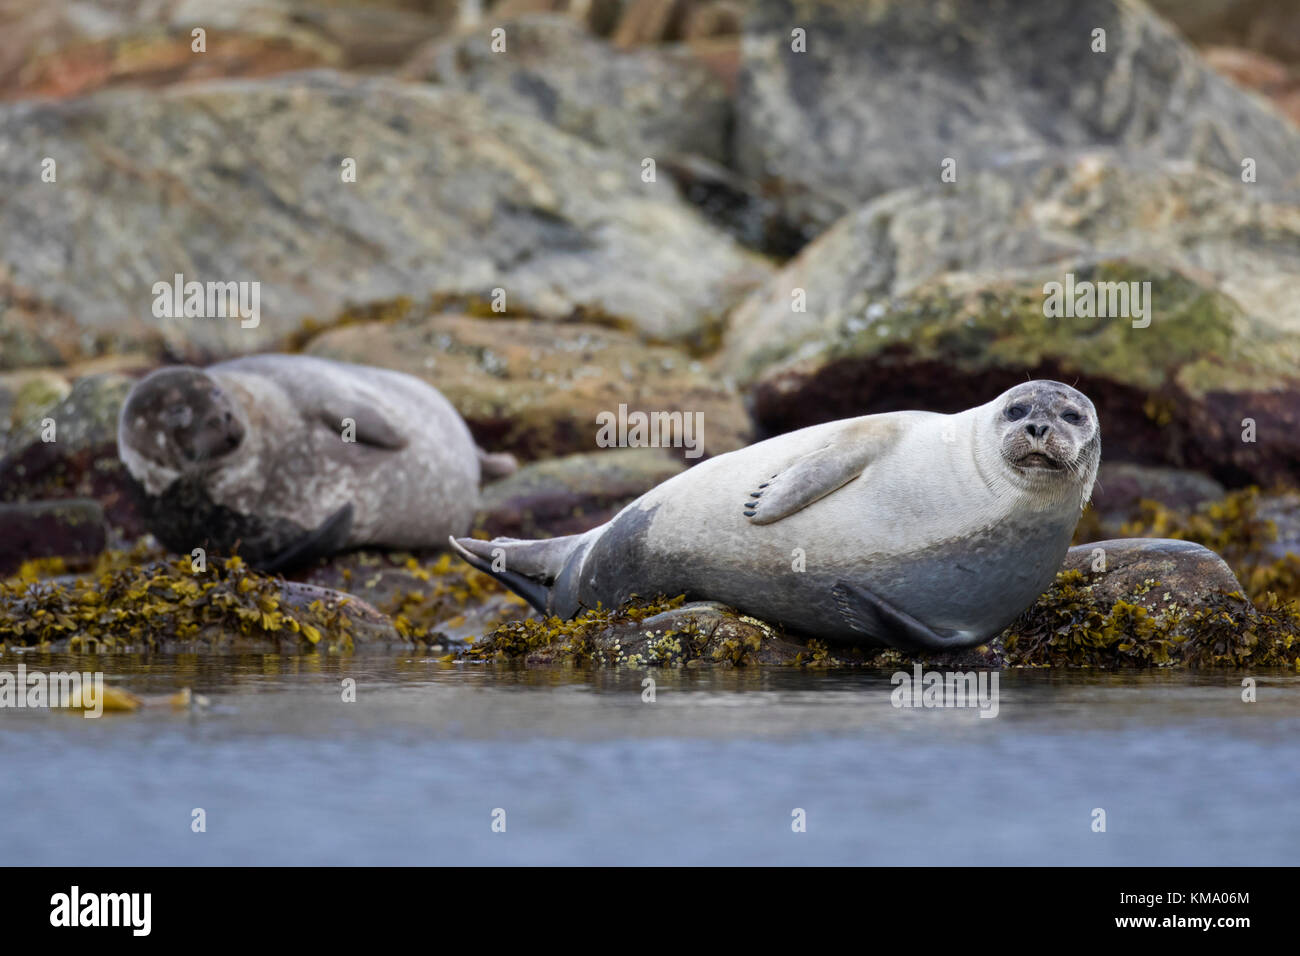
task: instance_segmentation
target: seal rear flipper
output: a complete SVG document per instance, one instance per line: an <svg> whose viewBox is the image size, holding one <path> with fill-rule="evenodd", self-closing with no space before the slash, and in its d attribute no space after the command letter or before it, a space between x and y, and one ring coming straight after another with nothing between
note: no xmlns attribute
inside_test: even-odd
<svg viewBox="0 0 1300 956"><path fill-rule="evenodd" d="M952 649L952 640L866 589L840 581L831 590L842 617L852 630L880 641L890 647L908 653L920 651L944 651Z"/></svg>
<svg viewBox="0 0 1300 956"><path fill-rule="evenodd" d="M278 572L308 564L341 550L346 546L350 536L354 512L353 503L347 503L315 529L306 533L292 542L269 560L259 562L254 565L259 571Z"/></svg>
<svg viewBox="0 0 1300 956"><path fill-rule="evenodd" d="M837 490L855 478L892 443L898 433L895 426L880 421L860 420L851 423L822 447L795 459L775 474L765 479L749 492L749 499L744 503L743 513L754 524L763 525L773 523L791 515Z"/></svg>
<svg viewBox="0 0 1300 956"><path fill-rule="evenodd" d="M548 607L549 588L546 584L510 570L496 570L493 566L494 557L491 552L493 543L469 538L457 539L453 536L449 538L451 548L465 561L479 570L492 576L525 600L542 615L550 614Z"/></svg>

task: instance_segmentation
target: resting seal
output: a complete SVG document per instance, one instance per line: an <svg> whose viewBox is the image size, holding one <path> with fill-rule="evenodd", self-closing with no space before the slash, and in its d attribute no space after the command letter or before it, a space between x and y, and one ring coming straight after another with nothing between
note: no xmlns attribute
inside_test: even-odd
<svg viewBox="0 0 1300 956"><path fill-rule="evenodd" d="M185 553L200 545L225 554L235 549L254 566L278 571L342 549L366 544L399 548L441 547L448 535L467 532L476 508L481 471L496 476L514 469L511 456L489 456L477 448L461 416L437 390L411 375L306 356L266 354L219 363L204 369L184 365L160 369L143 378L129 393L119 416L118 447L121 460L140 486L144 514L151 531L170 549Z"/></svg>
<svg viewBox="0 0 1300 956"><path fill-rule="evenodd" d="M951 415L906 410L815 425L710 459L651 489L605 524L583 534L541 541L459 539L453 543L466 561L494 575L544 613L570 618L584 607L618 606L634 595L678 595L720 602L810 636L860 644L882 644L905 650L944 650L980 644L998 633L1052 583L1091 491L1101 453L1096 409L1082 393L1055 381L1032 381L1014 387L990 403Z"/></svg>

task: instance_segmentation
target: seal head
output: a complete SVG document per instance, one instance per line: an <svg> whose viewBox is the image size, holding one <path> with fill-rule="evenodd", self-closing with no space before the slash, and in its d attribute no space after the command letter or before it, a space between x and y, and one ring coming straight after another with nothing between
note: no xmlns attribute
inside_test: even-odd
<svg viewBox="0 0 1300 956"><path fill-rule="evenodd" d="M121 436L127 446L153 465L179 473L203 468L233 453L243 442L247 426L241 408L214 380L201 369L187 366L176 366L155 371L140 381L130 393L120 417Z"/></svg>
<svg viewBox="0 0 1300 956"><path fill-rule="evenodd" d="M1086 502L1100 457L1100 435L1096 410L1089 398L1070 386L1047 379L1023 383L1007 391L992 404L992 426L1002 460L1015 481L1027 490L1049 492L1054 487L1082 487Z"/></svg>

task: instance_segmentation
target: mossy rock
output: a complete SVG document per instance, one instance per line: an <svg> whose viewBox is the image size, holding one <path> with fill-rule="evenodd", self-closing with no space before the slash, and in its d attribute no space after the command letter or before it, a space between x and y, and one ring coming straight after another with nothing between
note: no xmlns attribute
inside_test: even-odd
<svg viewBox="0 0 1300 956"><path fill-rule="evenodd" d="M1246 314L1234 300L1193 276L1150 261L1106 260L1098 262L1078 261L1056 270L1018 277L947 274L900 296L864 296L823 330L821 338L766 369L750 387L754 416L767 431L784 431L840 417L912 407L950 413L983 403L1027 376L1067 381L1087 393L1097 407L1106 454L1128 461L1201 470L1230 485L1283 480L1300 470L1300 332L1285 333ZM1127 317L1060 318L1044 316L1044 285L1071 271L1077 283L1150 283L1151 323L1137 329ZM1242 441L1243 420L1253 421L1256 441Z"/></svg>
<svg viewBox="0 0 1300 956"><path fill-rule="evenodd" d="M72 387L64 375L52 370L36 369L27 371L0 373L0 458L11 434L37 425L45 412L67 397Z"/></svg>
<svg viewBox="0 0 1300 956"><path fill-rule="evenodd" d="M531 666L564 665L600 667L676 667L786 665L829 666L863 660L850 649L836 655L819 641L804 642L788 639L780 629L715 602L684 603L680 597L633 601L616 610L592 609L569 621L533 618L500 627L476 641L462 656L467 661L518 662Z"/></svg>

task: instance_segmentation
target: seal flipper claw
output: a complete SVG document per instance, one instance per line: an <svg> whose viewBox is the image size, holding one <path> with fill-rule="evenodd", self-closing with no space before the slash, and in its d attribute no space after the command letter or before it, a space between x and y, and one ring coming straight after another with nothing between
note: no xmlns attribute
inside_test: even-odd
<svg viewBox="0 0 1300 956"><path fill-rule="evenodd" d="M909 653L920 651L942 651L951 649L951 641L925 624L866 589L840 581L831 590L843 618L852 630L865 634L895 649Z"/></svg>
<svg viewBox="0 0 1300 956"><path fill-rule="evenodd" d="M257 562L254 566L259 570L273 573L305 565L346 548L351 531L354 513L353 503L349 502L335 512L318 527L292 542L273 557L265 561Z"/></svg>

